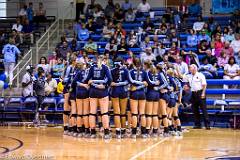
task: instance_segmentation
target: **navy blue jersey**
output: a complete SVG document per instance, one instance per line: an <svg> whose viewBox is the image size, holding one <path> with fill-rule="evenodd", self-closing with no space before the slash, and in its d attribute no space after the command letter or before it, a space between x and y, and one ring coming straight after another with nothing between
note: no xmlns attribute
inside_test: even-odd
<svg viewBox="0 0 240 160"><path fill-rule="evenodd" d="M66 87L70 87L72 82L73 82L73 80L77 72L77 70L74 66L70 65L69 65L66 70L65 73L64 79L64 83Z"/></svg>
<svg viewBox="0 0 240 160"><path fill-rule="evenodd" d="M169 86L168 76L167 78L165 74L163 73L165 72L159 72L158 77L160 83L159 86L159 90L163 89L167 89Z"/></svg>
<svg viewBox="0 0 240 160"><path fill-rule="evenodd" d="M122 67L123 68L114 68L111 70L111 74L113 79L113 81L115 84L115 86L112 86L111 89L111 97L116 98L126 98L128 93L128 83L129 85L128 78L128 71L127 69Z"/></svg>
<svg viewBox="0 0 240 160"><path fill-rule="evenodd" d="M82 83L85 84L86 82L86 81L88 74L88 69L84 69L86 70L78 70L77 73L74 78L72 83L72 87L76 87L78 91L79 90L86 90L86 88L79 85Z"/></svg>
<svg viewBox="0 0 240 160"><path fill-rule="evenodd" d="M148 91L151 90L158 90L159 76L159 74L158 73L154 74L150 71L148 71L147 74L147 78L148 88L147 86Z"/></svg>
<svg viewBox="0 0 240 160"><path fill-rule="evenodd" d="M86 79L86 83L87 82L90 80L92 80L93 84L92 82L91 87L96 88L96 86L100 84L105 85L105 89L106 88L110 85L112 81L112 77L109 69L106 65L102 64L101 67L98 67L95 63L94 65L90 67L88 75Z"/></svg>
<svg viewBox="0 0 240 160"><path fill-rule="evenodd" d="M146 87L143 82L146 81L147 81L147 73L143 70L142 69L139 71L135 69L133 69L129 71L129 83L130 81L131 85L136 86L136 90L144 90L145 86Z"/></svg>
<svg viewBox="0 0 240 160"><path fill-rule="evenodd" d="M173 92L170 94L171 98L177 97L176 98L179 96L176 96L182 92L182 86L180 80L178 78L169 76L170 86L173 87Z"/></svg>

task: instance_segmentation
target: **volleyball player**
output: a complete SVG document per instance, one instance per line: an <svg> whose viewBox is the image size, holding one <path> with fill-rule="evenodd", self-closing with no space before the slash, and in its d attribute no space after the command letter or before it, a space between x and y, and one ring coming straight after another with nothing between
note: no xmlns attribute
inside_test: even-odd
<svg viewBox="0 0 240 160"><path fill-rule="evenodd" d="M147 102L146 103L146 128L148 136L152 125L153 128L153 132L152 130L153 136L153 137L157 137L158 129L159 125L158 120L159 98L160 98L159 87L160 81L159 83L158 76L159 76L157 68L149 61L148 61L144 63L146 69L148 69L147 72L147 80L148 84L146 98Z"/></svg>
<svg viewBox="0 0 240 160"><path fill-rule="evenodd" d="M120 139L118 138L124 137L124 136L126 132L126 114L128 91L128 71L122 64L122 60L121 58L117 58L114 63L115 66L116 67L111 70L111 73L113 80L111 84L111 98L114 111L114 120L116 131L116 138Z"/></svg>
<svg viewBox="0 0 240 160"><path fill-rule="evenodd" d="M77 57L71 57L70 62L66 69L64 77L64 92L63 90L64 96L64 112L63 116L64 128L64 134L73 135L75 135L77 134L73 132L77 132L77 127L75 123L76 119L76 106L74 102L73 97L70 97L70 93L69 95L71 84L73 80L75 72L76 58Z"/></svg>
<svg viewBox="0 0 240 160"><path fill-rule="evenodd" d="M77 114L77 123L78 133L78 137L82 137L84 133L86 137L90 134L88 117L89 111L89 96L88 89L89 87L87 83L85 83L87 77L88 71L85 61L83 59L79 59L77 69L78 67L78 71L74 79L72 84L75 86L76 90L76 96Z"/></svg>
<svg viewBox="0 0 240 160"><path fill-rule="evenodd" d="M91 138L96 138L96 116L98 104L99 104L101 112L102 117L102 121L104 129L104 139L108 139L110 138L109 127L109 116L108 109L109 105L108 88L111 84L112 80L111 74L109 69L105 64L104 66L103 61L104 57L101 55L97 57L97 63L90 67L89 73L87 78L86 81L90 86L89 92L90 102L90 103L89 124L91 129Z"/></svg>
<svg viewBox="0 0 240 160"><path fill-rule="evenodd" d="M142 67L141 62L139 58L135 58L133 61L134 68L130 71L129 72L129 82L131 83L130 100L130 105L132 117L131 119L132 125L132 133L131 137L136 139L138 115L139 113L140 119L141 129L141 133L143 138L147 138L146 125L145 109L146 99L145 90L147 86L148 85L146 81L147 77L146 73Z"/></svg>
<svg viewBox="0 0 240 160"><path fill-rule="evenodd" d="M163 68L158 64L157 67L159 71L159 79L161 88L160 89L159 109L159 116L160 124L162 121L164 128L163 136L168 136L168 127L167 110L167 105L169 101L169 93L168 95L169 84L165 73L164 72Z"/></svg>

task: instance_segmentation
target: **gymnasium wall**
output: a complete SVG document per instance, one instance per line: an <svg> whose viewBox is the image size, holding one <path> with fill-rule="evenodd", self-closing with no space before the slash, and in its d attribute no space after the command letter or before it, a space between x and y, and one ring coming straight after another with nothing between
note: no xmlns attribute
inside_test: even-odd
<svg viewBox="0 0 240 160"><path fill-rule="evenodd" d="M7 7L7 16L16 16L19 10L19 2L24 2L28 3L29 2L33 2L34 6L34 8L37 8L39 2L43 2L47 12L47 15L51 16L62 17L63 14L66 14L66 8L72 7L72 12L70 13L68 13L68 18L74 17L75 15L75 10L73 5L71 5L71 2L75 1L73 0L8 0ZM167 0L148 0L151 6L156 7L162 7L166 5L167 4ZM203 8L203 12L206 14L209 14L209 12L211 5L211 0L202 0L200 1ZM107 0L96 0L96 3L98 3L105 7L107 3ZM129 0L135 5L133 6L137 6L141 0ZM119 3L121 4L124 0L114 0L115 3ZM87 4L91 3L90 2L90 0L86 0Z"/></svg>

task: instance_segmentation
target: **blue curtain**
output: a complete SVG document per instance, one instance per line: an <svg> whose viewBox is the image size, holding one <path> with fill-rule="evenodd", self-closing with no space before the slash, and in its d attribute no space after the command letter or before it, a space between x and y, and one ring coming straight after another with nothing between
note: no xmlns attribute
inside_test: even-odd
<svg viewBox="0 0 240 160"><path fill-rule="evenodd" d="M235 11L236 9L240 9L240 0L212 0L212 13L214 14L218 13L222 14L231 13Z"/></svg>

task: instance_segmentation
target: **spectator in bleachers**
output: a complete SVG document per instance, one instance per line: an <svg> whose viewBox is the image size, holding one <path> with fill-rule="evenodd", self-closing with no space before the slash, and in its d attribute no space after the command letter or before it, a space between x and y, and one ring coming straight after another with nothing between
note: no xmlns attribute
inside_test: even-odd
<svg viewBox="0 0 240 160"><path fill-rule="evenodd" d="M87 6L86 11L86 17L92 17L94 12L95 4L95 0L91 0L90 4Z"/></svg>
<svg viewBox="0 0 240 160"><path fill-rule="evenodd" d="M195 31L201 31L202 30L205 23L203 20L202 16L198 16L197 20L195 23L194 21L193 28Z"/></svg>
<svg viewBox="0 0 240 160"><path fill-rule="evenodd" d="M74 35L76 36L81 28L81 20L77 20L79 21L74 21L73 27Z"/></svg>
<svg viewBox="0 0 240 160"><path fill-rule="evenodd" d="M113 61L111 57L110 59L110 56L107 52L104 57L104 61L107 66L111 68L113 67Z"/></svg>
<svg viewBox="0 0 240 160"><path fill-rule="evenodd" d="M118 23L115 30L114 34L114 38L116 39L118 44L119 44L122 38L126 38L127 32L122 28L122 24L120 23Z"/></svg>
<svg viewBox="0 0 240 160"><path fill-rule="evenodd" d="M56 63L57 65L57 54L54 50L51 55L48 56L49 67L52 68Z"/></svg>
<svg viewBox="0 0 240 160"><path fill-rule="evenodd" d="M173 21L173 16L171 8L168 7L166 11L163 15L162 18L162 22L165 23L172 23Z"/></svg>
<svg viewBox="0 0 240 160"><path fill-rule="evenodd" d="M50 71L50 66L49 65L46 57L41 57L38 64L37 65L37 71L38 69L38 68L42 68L43 69L45 74L48 74Z"/></svg>
<svg viewBox="0 0 240 160"><path fill-rule="evenodd" d="M171 47L168 51L169 55L169 59L171 62L175 62L177 57L180 55L180 51L178 47L177 46L176 42L172 42Z"/></svg>
<svg viewBox="0 0 240 160"><path fill-rule="evenodd" d="M115 23L123 22L124 20L124 13L122 9L121 8L119 3L116 3L115 5L115 9L113 18Z"/></svg>
<svg viewBox="0 0 240 160"><path fill-rule="evenodd" d="M218 72L216 72L217 70L213 65L208 62L208 58L207 57L203 58L202 62L203 61L204 62L200 65L199 69L199 73L200 71L207 79L211 79L217 76L216 73Z"/></svg>
<svg viewBox="0 0 240 160"><path fill-rule="evenodd" d="M26 72L23 77L22 80L22 88L23 86L22 93L23 97L29 97L33 96L33 86L34 76L33 78L34 67L30 65L29 64L26 68Z"/></svg>
<svg viewBox="0 0 240 160"><path fill-rule="evenodd" d="M22 23L24 18L25 19L27 16L27 4L26 6L23 2L22 4L19 5L21 5L20 10L18 14L19 18L20 17Z"/></svg>
<svg viewBox="0 0 240 160"><path fill-rule="evenodd" d="M180 40L177 34L176 29L172 29L171 28L170 33L168 37L168 39L169 39L172 44L173 42L176 43L177 47L180 47Z"/></svg>
<svg viewBox="0 0 240 160"><path fill-rule="evenodd" d="M12 37L15 41L15 45L18 46L19 46L20 42L20 36L16 30L12 30L11 35L11 39Z"/></svg>
<svg viewBox="0 0 240 160"><path fill-rule="evenodd" d="M150 42L150 37L146 36L148 37L145 37L145 39L142 43L141 41L140 47L142 51L145 51L145 49L153 46L153 43Z"/></svg>
<svg viewBox="0 0 240 160"><path fill-rule="evenodd" d="M235 40L235 38L232 28L225 27L224 32L224 36L223 34L224 38L224 41L233 42L231 41Z"/></svg>
<svg viewBox="0 0 240 160"><path fill-rule="evenodd" d="M192 29L190 29L190 35L187 36L187 46L190 47L196 47L198 44L198 39L197 35L196 35L194 30Z"/></svg>
<svg viewBox="0 0 240 160"><path fill-rule="evenodd" d="M16 30L18 34L21 34L23 27L19 18L18 19L17 17L16 22L14 25L13 23L12 30Z"/></svg>
<svg viewBox="0 0 240 160"><path fill-rule="evenodd" d="M203 30L205 30L207 35L210 36L211 36L212 32L210 28L208 23L205 22L203 26Z"/></svg>
<svg viewBox="0 0 240 160"><path fill-rule="evenodd" d="M2 53L4 56L4 63L5 73L9 80L9 84L10 88L12 86L13 76L13 70L16 64L17 58L21 56L21 53L17 46L15 44L15 40L12 38L10 38L9 41L9 43L5 45L2 51Z"/></svg>
<svg viewBox="0 0 240 160"><path fill-rule="evenodd" d="M161 61L162 61L163 56L166 52L166 50L163 44L159 42L154 42L154 45L152 47L154 55L155 55L158 62Z"/></svg>
<svg viewBox="0 0 240 160"><path fill-rule="evenodd" d="M125 38L122 38L119 45L117 47L117 54L125 55L128 54L129 51L129 47L128 46Z"/></svg>
<svg viewBox="0 0 240 160"><path fill-rule="evenodd" d="M105 49L105 54L114 55L116 55L117 50L118 46L116 43L115 39L113 38L111 38L109 42L106 44Z"/></svg>
<svg viewBox="0 0 240 160"><path fill-rule="evenodd" d="M207 50L206 52L206 56L203 58L205 58L209 61L207 62L211 64L215 67L217 67L217 60L216 56L212 55L212 54L211 50Z"/></svg>
<svg viewBox="0 0 240 160"><path fill-rule="evenodd" d="M149 12L151 8L150 4L146 1L148 0L142 0L142 1L137 7L138 15L139 17L143 16L143 13Z"/></svg>
<svg viewBox="0 0 240 160"><path fill-rule="evenodd" d="M221 50L225 52L228 57L230 57L234 56L234 52L232 47L230 47L230 43L227 41L225 41L224 44L224 48Z"/></svg>
<svg viewBox="0 0 240 160"><path fill-rule="evenodd" d="M132 8L131 8L127 10L125 14L125 22L134 22L136 17L136 16Z"/></svg>
<svg viewBox="0 0 240 160"><path fill-rule="evenodd" d="M78 20L79 19L81 14L84 14L84 10L86 2L84 1L86 0L76 0L76 20Z"/></svg>
<svg viewBox="0 0 240 160"><path fill-rule="evenodd" d="M100 4L96 4L98 5L95 5L93 16L94 17L94 21L96 21L105 14L103 12L102 10L103 10L101 5Z"/></svg>
<svg viewBox="0 0 240 160"><path fill-rule="evenodd" d="M151 20L150 17L147 17L145 22L143 23L143 27L144 31L148 34L154 34L155 30L154 32L154 24Z"/></svg>
<svg viewBox="0 0 240 160"><path fill-rule="evenodd" d="M69 46L67 41L64 41L62 46L59 47L61 48L59 48L57 53L57 57L63 58L64 61L67 61L70 56L72 52L71 48Z"/></svg>
<svg viewBox="0 0 240 160"><path fill-rule="evenodd" d="M214 40L213 40L211 45L212 45L213 50L214 48L214 55L217 57L219 57L221 51L224 47L224 45L221 40L221 35L220 34L216 34Z"/></svg>
<svg viewBox="0 0 240 160"><path fill-rule="evenodd" d="M105 8L104 13L107 18L113 18L115 10L115 6L113 0L108 0L108 3L106 7Z"/></svg>
<svg viewBox="0 0 240 160"><path fill-rule="evenodd" d="M231 79L236 80L240 80L240 68L238 64L236 64L236 61L234 57L230 57L228 62L229 63L225 65L224 68L224 74L223 79L227 79L229 80Z"/></svg>
<svg viewBox="0 0 240 160"><path fill-rule="evenodd" d="M36 23L38 27L39 23L44 22L47 20L46 17L46 11L44 7L42 2L40 2L39 5L39 7L37 11L36 10L36 15L35 15L34 20Z"/></svg>
<svg viewBox="0 0 240 160"><path fill-rule="evenodd" d="M44 88L45 92L45 96L50 97L56 96L55 95L57 87L57 82L53 77L52 79L52 75L50 73L46 75L45 85Z"/></svg>
<svg viewBox="0 0 240 160"><path fill-rule="evenodd" d="M78 40L83 41L87 41L89 38L90 34L88 29L86 29L86 24L82 23L82 26L80 30L78 31L77 36Z"/></svg>
<svg viewBox="0 0 240 160"><path fill-rule="evenodd" d="M53 78L59 78L63 75L64 69L65 65L64 67L63 59L61 58L57 58L57 62L54 66L53 64L52 70L52 74Z"/></svg>
<svg viewBox="0 0 240 160"><path fill-rule="evenodd" d="M202 30L200 35L198 37L198 42L199 44L202 40L206 40L208 45L210 44L211 40L210 36L207 35L205 30Z"/></svg>
<svg viewBox="0 0 240 160"><path fill-rule="evenodd" d="M217 25L216 27L212 32L211 36L214 40L214 36L215 38L217 34L220 34L221 36L222 32L221 25Z"/></svg>
<svg viewBox="0 0 240 160"><path fill-rule="evenodd" d="M142 63L146 62L147 61L152 61L150 62L156 61L156 56L152 53L152 49L153 48L149 47L148 48L147 47L143 53L141 53L140 58Z"/></svg>
<svg viewBox="0 0 240 160"><path fill-rule="evenodd" d="M189 72L187 63L182 60L184 59L180 56L177 56L176 60L176 64L175 62L177 70L179 71L181 75L187 75Z"/></svg>
<svg viewBox="0 0 240 160"><path fill-rule="evenodd" d="M27 17L30 23L31 24L32 24L34 16L33 4L34 3L30 2L28 7L27 10Z"/></svg>
<svg viewBox="0 0 240 160"><path fill-rule="evenodd" d="M89 18L87 24L86 23L86 28L87 28L90 34L92 34L96 32L97 26L96 22L93 21L93 18Z"/></svg>
<svg viewBox="0 0 240 160"><path fill-rule="evenodd" d="M114 35L115 31L113 22L110 20L107 25L103 27L102 37L101 41L109 41L112 36Z"/></svg>
<svg viewBox="0 0 240 160"><path fill-rule="evenodd" d="M138 42L138 36L136 32L135 31L131 31L129 35L127 37L127 43L129 48L138 48L139 47Z"/></svg>
<svg viewBox="0 0 240 160"><path fill-rule="evenodd" d="M23 39L30 38L30 43L33 44L34 42L33 27L31 23L30 23L28 19L25 19L24 26L23 24L22 34L20 34L20 39L21 43L23 43Z"/></svg>
<svg viewBox="0 0 240 160"><path fill-rule="evenodd" d="M206 54L206 51L210 49L210 48L206 40L202 40L202 42L201 40L198 48L198 53L201 54Z"/></svg>
<svg viewBox="0 0 240 160"><path fill-rule="evenodd" d="M188 14L191 16L198 16L202 14L202 9L199 3L199 0L195 0L195 2L188 6Z"/></svg>
<svg viewBox="0 0 240 160"><path fill-rule="evenodd" d="M238 33L236 33L235 36L235 40L232 41L230 45L233 49L234 50L234 54L238 54L236 55L240 56L240 34Z"/></svg>
<svg viewBox="0 0 240 160"><path fill-rule="evenodd" d="M77 44L77 40L74 38L73 38L70 44L70 46L69 46L72 52L77 52L79 50Z"/></svg>
<svg viewBox="0 0 240 160"><path fill-rule="evenodd" d="M163 24L160 24L159 29L155 29L155 35L166 35L168 33L168 29L166 24L165 23L161 23Z"/></svg>
<svg viewBox="0 0 240 160"><path fill-rule="evenodd" d="M129 2L129 0L125 0L122 4L121 7L124 12L130 11L128 10L131 9L132 11L133 7L132 3Z"/></svg>
<svg viewBox="0 0 240 160"><path fill-rule="evenodd" d="M224 51L226 50L222 50L219 57L217 59L217 63L219 68L224 68L224 66L228 63L229 57L230 57L232 56L228 56L226 52Z"/></svg>
<svg viewBox="0 0 240 160"><path fill-rule="evenodd" d="M93 42L92 38L89 38L88 42L85 44L83 48L86 53L88 54L92 54L97 53L98 46L97 45L95 42Z"/></svg>
<svg viewBox="0 0 240 160"><path fill-rule="evenodd" d="M188 7L186 3L186 0L181 0L180 2L180 6L178 8L179 13L182 18L183 20L183 18L187 17L188 11Z"/></svg>

